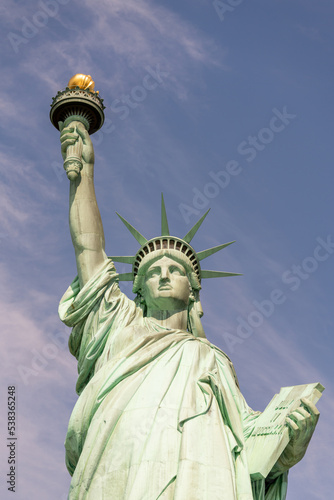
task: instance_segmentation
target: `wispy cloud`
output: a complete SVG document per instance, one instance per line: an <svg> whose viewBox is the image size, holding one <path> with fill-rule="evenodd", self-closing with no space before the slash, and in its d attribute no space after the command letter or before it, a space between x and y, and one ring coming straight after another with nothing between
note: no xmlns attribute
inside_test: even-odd
<svg viewBox="0 0 334 500"><path fill-rule="evenodd" d="M104 2L103 8L98 8L87 0L80 3L80 15L88 27L79 29L76 23L68 26L66 38L53 41L44 35L49 30L54 31L54 26L47 26L20 49L27 55L21 62L20 72L36 77L37 73L39 79L56 91L64 85L63 80L68 78L68 72L90 72L91 68L95 68L94 76L102 87L107 87L116 96L137 79L144 66L160 64L162 68L170 74L170 90L184 97L184 85L190 78L189 72L201 66L206 67L213 66L224 68L225 51L208 36L165 7L146 0L123 2L118 0L111 2ZM103 65L96 64L100 60L114 66L113 77L110 79L103 70ZM58 18L66 17L67 5L59 9ZM16 8L17 15L25 14L24 7L21 12ZM37 44L38 35L43 40L43 44ZM13 23L13 13L9 19ZM59 67L63 67L63 71L59 72Z"/></svg>

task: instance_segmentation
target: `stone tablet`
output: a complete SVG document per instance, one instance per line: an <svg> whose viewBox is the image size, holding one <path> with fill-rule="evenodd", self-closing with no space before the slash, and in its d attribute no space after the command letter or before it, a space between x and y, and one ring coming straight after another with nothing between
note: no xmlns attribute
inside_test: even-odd
<svg viewBox="0 0 334 500"><path fill-rule="evenodd" d="M301 405L301 398L307 398L315 405L321 396L325 388L319 383L314 383L281 388L280 392L274 396L264 411L259 417L256 422L256 426L246 442L246 446L249 469L252 479L257 479L266 478L287 445L289 441L289 428L285 425L286 418L290 413Z"/></svg>

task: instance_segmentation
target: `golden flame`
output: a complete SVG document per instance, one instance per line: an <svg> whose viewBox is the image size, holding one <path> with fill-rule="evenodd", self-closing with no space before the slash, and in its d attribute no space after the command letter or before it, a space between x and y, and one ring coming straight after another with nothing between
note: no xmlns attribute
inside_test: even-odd
<svg viewBox="0 0 334 500"><path fill-rule="evenodd" d="M76 88L77 86L81 89L87 90L85 89L89 89L92 93L94 91L95 83L90 75L79 74L75 74L69 81L68 86L71 90L72 89ZM96 93L98 93L97 90Z"/></svg>

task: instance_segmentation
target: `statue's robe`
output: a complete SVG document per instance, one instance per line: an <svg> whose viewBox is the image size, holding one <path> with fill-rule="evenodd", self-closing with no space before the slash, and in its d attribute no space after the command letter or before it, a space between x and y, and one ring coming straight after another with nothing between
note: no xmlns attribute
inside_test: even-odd
<svg viewBox="0 0 334 500"><path fill-rule="evenodd" d="M79 397L72 414L65 443L67 468L72 476L69 500L284 500L286 493L286 474L281 474L269 483L262 480L251 484L244 445L245 440L251 433L258 414L249 408L240 392L232 363L224 353L205 339L196 338L189 332L161 327L151 319L143 317L142 310L120 291L116 272L111 261L107 260L99 272L81 289L77 277L73 282L61 300L59 311L61 319L69 326L73 327L69 343L71 353L78 359L78 373L77 390Z"/></svg>

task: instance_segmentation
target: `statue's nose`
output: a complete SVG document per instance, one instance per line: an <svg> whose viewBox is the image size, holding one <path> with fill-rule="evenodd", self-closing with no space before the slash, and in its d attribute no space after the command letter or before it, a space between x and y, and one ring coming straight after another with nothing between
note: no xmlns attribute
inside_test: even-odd
<svg viewBox="0 0 334 500"><path fill-rule="evenodd" d="M161 271L160 280L164 281L168 281L170 280L170 276L169 271L168 269L161 269Z"/></svg>

